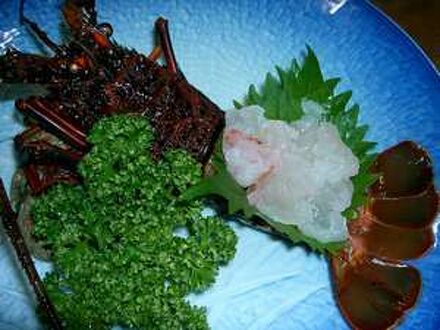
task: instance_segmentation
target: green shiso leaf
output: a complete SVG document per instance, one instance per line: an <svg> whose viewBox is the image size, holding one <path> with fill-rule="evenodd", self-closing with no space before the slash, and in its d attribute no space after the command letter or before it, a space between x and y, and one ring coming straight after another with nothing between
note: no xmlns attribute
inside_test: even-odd
<svg viewBox="0 0 440 330"><path fill-rule="evenodd" d="M348 91L336 94L335 90L340 80L339 78L324 79L317 57L311 48L307 46L307 51L301 65L295 59L287 70L276 67L278 77L268 73L260 89L251 84L243 102L233 101L237 110L244 106L258 105L265 109L265 117L274 120L282 120L289 123L300 119L303 115L301 104L302 100L310 100L318 103L325 109L324 120L331 122L336 126L343 141L352 151L359 161L360 165L359 173L352 178L354 189L351 206L342 213L349 220L356 217L358 208L366 203L367 188L378 178L369 173L369 168L377 155L372 152L376 143L364 140L368 130L368 125L359 125L358 120L360 110L357 104L349 106L352 92ZM248 219L251 214L260 216L276 230L286 235L294 242L304 242L316 251L333 253L344 247L344 242L337 242L325 244L304 235L293 225L284 225L271 220L256 211L248 202L245 189L238 185L228 173L224 161L219 165L221 150L216 150L216 173L202 181L202 183L190 189L186 196L205 196L211 194L216 194L225 198L229 203L229 213L233 214L238 211L243 211Z"/></svg>
<svg viewBox="0 0 440 330"><path fill-rule="evenodd" d="M32 212L34 223L34 235L51 250L55 269L45 280L48 292L68 329L109 329L115 325L133 329L208 329L205 308L190 305L185 297L190 293L203 291L213 283L219 268L234 257L237 238L232 229L220 217L204 217L200 214L204 207L200 200L182 201L179 196L191 186L201 181L202 167L187 152L180 150L168 151L160 161L154 161L149 154L154 132L146 119L132 116L113 116L99 122L91 132L90 139L94 146L78 167L83 179L83 184L79 186L57 185L35 201ZM187 229L188 237L182 237L174 234L177 228Z"/></svg>
<svg viewBox="0 0 440 330"><path fill-rule="evenodd" d="M345 242L336 242L322 243L315 239L307 236L302 233L296 226L284 224L279 222L273 221L263 216L262 218L272 227L277 231L286 236L290 240L294 243L304 243L308 246L314 251L321 253L325 253L328 252L332 254L336 253L345 247Z"/></svg>

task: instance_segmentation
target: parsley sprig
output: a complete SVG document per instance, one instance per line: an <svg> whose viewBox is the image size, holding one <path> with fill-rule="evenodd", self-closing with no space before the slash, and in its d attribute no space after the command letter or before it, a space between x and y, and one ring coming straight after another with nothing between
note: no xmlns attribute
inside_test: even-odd
<svg viewBox="0 0 440 330"><path fill-rule="evenodd" d="M34 233L51 251L55 269L45 280L48 292L68 329L109 329L115 325L139 329L207 329L208 325L204 308L192 306L184 299L189 293L203 291L213 283L219 267L233 258L237 239L234 233L221 218L215 217L204 218L201 214L203 207L200 201L181 201L178 196L189 187L199 182L202 176L201 166L184 151L168 151L159 162L152 159L149 152L153 137L152 129L144 118L125 116L114 116L100 122L92 131L89 140L95 146L78 167L85 182L80 186L57 185L33 204ZM178 228L187 230L187 237L175 234Z"/></svg>
<svg viewBox="0 0 440 330"><path fill-rule="evenodd" d="M358 125L359 108L357 104L349 105L352 93L348 91L337 94L335 91L340 78L324 79L318 60L311 48L307 46L307 52L302 63L294 60L288 70L276 66L277 76L268 73L260 89L254 85L250 86L243 102L234 101L235 107L239 109L244 106L258 105L265 109L265 117L274 120L282 120L289 123L300 119L304 114L301 104L304 99L316 102L325 109L324 120L331 122L336 126L343 142L350 148L359 161L360 165L359 173L352 178L354 189L351 206L342 213L348 220L356 218L358 208L366 203L367 189L377 178L368 171L377 154L371 152L376 144L365 140L368 129L368 125ZM255 215L265 220L272 228L288 237L292 242L304 242L315 251L335 253L343 247L345 242L322 243L317 240L302 234L296 226L283 224L273 221L250 205L246 196L246 190L239 185L227 170L220 146L216 151L214 158L215 173L187 191L183 196L188 199L211 195L220 195L228 201L228 214L242 213L245 218L249 219Z"/></svg>

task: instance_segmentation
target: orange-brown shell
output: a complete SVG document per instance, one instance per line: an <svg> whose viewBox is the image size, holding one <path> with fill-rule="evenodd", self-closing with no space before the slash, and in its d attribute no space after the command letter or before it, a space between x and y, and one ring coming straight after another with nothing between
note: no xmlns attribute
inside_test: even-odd
<svg viewBox="0 0 440 330"><path fill-rule="evenodd" d="M402 263L402 261L421 257L434 246L435 236L433 230L433 223L437 215L439 198L433 184L433 171L428 153L413 142L405 141L381 153L372 167L372 172L379 174L379 179L369 191L369 201L360 214L359 218L349 224L350 246L340 254L332 258L331 263L336 297L340 308L349 325L355 329L376 330L387 329L397 324L408 310L414 306L421 289L421 278L416 268Z"/></svg>

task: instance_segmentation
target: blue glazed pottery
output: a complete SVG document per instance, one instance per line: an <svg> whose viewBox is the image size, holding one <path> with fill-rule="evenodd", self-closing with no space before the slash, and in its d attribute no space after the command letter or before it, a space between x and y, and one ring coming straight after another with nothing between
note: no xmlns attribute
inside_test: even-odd
<svg viewBox="0 0 440 330"><path fill-rule="evenodd" d="M440 76L416 44L392 22L365 0L350 0L332 15L323 0L223 0L215 1L197 0L179 1L97 0L98 19L113 24L115 38L118 42L148 54L153 46L153 23L158 16L169 18L172 39L179 64L189 81L225 110L232 107L232 100L242 98L251 83L260 84L268 71L274 71L275 65L288 66L294 57L300 58L307 45L313 48L319 59L326 77L341 77L340 91L352 89L353 101L361 105L361 122L370 124L369 139L378 142L378 151L404 140L413 140L428 149L433 159L438 181L440 173ZM235 259L221 270L214 286L204 293L187 297L191 303L207 307L209 324L215 330L349 329L338 309L333 295L327 261L324 257L307 252L301 247L293 247L259 232L231 223L239 237L238 250ZM31 294L2 237L0 242L0 329L40 329ZM440 250L435 248L430 254L414 263L421 272L423 279L422 294L416 306L403 321L398 329L438 329L440 325L440 285L437 279L440 268ZM0 7L0 45L8 43L25 52L41 52L42 48L18 22L18 0L1 0ZM0 105L0 175L8 185L16 167L11 138L22 129L14 113L13 100L1 100ZM26 0L25 15L34 20L56 40L60 41L61 4L60 0ZM37 265L42 274L50 269L50 265L37 260Z"/></svg>

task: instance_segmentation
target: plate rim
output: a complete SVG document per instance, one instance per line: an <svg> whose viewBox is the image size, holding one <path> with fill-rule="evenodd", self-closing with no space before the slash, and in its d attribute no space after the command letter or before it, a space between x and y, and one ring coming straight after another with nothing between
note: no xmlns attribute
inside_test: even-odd
<svg viewBox="0 0 440 330"><path fill-rule="evenodd" d="M423 60L425 67L434 74L440 84L440 67L437 67L435 63L427 53L423 47L416 41L415 36L412 35L399 24L388 14L377 5L372 2L372 0L356 0L364 4L366 9L376 13L377 17L390 27L390 29L396 31L400 38L406 40L410 46L412 46L414 50Z"/></svg>

